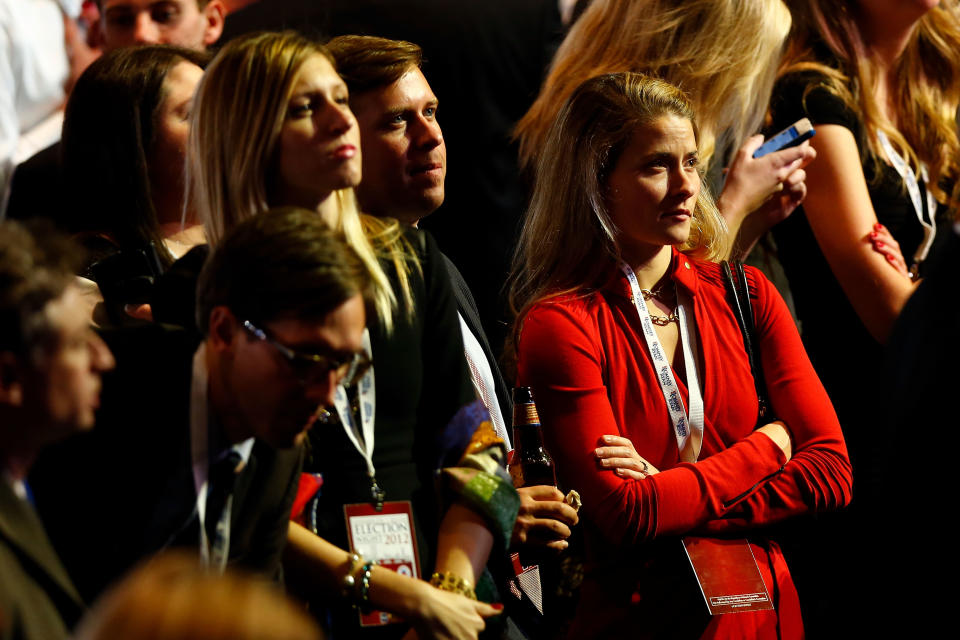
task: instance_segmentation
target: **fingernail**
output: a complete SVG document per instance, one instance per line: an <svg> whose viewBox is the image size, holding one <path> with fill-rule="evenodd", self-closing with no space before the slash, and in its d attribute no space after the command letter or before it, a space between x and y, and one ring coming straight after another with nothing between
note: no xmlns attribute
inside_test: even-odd
<svg viewBox="0 0 960 640"><path fill-rule="evenodd" d="M601 454L601 452L599 448L595 450L595 456L598 456L598 458Z"/></svg>
<svg viewBox="0 0 960 640"><path fill-rule="evenodd" d="M875 243L875 245L876 247L881 248L885 246L886 245L882 242L879 241Z"/></svg>
<svg viewBox="0 0 960 640"><path fill-rule="evenodd" d="M874 231L869 234L870 239L871 238L876 238L878 237L878 233L875 231Z"/></svg>
<svg viewBox="0 0 960 640"><path fill-rule="evenodd" d="M886 257L889 262L894 262L895 260L893 256L887 255Z"/></svg>
<svg viewBox="0 0 960 640"><path fill-rule="evenodd" d="M505 606L501 603L490 603L492 604L490 606L494 609L498 611L502 611L504 607Z"/></svg>
<svg viewBox="0 0 960 640"><path fill-rule="evenodd" d="M884 227L879 223L875 223L873 227L874 229L878 231L882 229Z"/></svg>

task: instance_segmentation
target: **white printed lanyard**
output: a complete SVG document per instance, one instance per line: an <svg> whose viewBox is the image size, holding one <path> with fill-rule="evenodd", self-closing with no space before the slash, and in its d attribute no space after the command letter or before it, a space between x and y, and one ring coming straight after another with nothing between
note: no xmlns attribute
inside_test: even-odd
<svg viewBox="0 0 960 640"><path fill-rule="evenodd" d="M338 385L335 395L335 407L341 423L348 438L364 459L371 484L371 502L382 507L384 495L376 481L375 470L372 458L375 444L375 436L374 432L376 399L374 367L372 365L358 383L360 425L357 425L346 390L342 384ZM365 329L363 335L363 347L369 360L373 357L369 331Z"/></svg>
<svg viewBox="0 0 960 640"><path fill-rule="evenodd" d="M681 460L685 462L695 462L699 456L702 440L704 421L703 403L696 366L695 322L692 301L677 290L677 312L681 344L683 352L690 407L689 418L683 407L682 399L669 362L657 336L635 274L630 266L621 261L620 267L629 281L634 303L667 407L674 429ZM691 442L691 430L694 436Z"/></svg>
<svg viewBox="0 0 960 640"><path fill-rule="evenodd" d="M917 278L919 265L925 260L933 243L936 230L934 219L937 203L929 187L929 177L925 165L921 164L920 169L925 185L925 192L929 221L923 216L923 204L918 181L915 174L893 147L888 138L883 131L877 130L876 135L887 157L906 185L912 203L919 221L923 229L924 236L914 255L910 269L911 278Z"/></svg>
<svg viewBox="0 0 960 640"><path fill-rule="evenodd" d="M211 546L205 526L207 500L209 492L209 435L207 390L208 386L208 372L206 367L205 344L201 344L194 356L191 383L190 418L191 440L191 455L193 476L197 497L196 508L199 524L201 561L204 567L211 568L220 573L224 572L229 554L230 540L230 529L233 495L227 497L217 524L215 538ZM248 459L253 445L253 437L238 446L244 462Z"/></svg>

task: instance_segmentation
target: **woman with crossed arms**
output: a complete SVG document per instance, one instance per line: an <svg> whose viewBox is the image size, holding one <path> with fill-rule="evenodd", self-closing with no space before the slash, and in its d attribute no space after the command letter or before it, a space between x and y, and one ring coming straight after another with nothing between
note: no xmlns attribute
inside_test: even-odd
<svg viewBox="0 0 960 640"><path fill-rule="evenodd" d="M758 421L758 399L745 349L717 259L727 252L726 228L708 192L701 188L697 126L689 99L671 84L626 71L595 77L579 87L560 111L537 165L535 189L515 259L511 298L515 312L519 384L533 387L548 446L566 483L582 493L588 556L586 579L570 637L718 637L801 638L803 633L797 596L778 545L754 530L798 514L844 506L851 497L851 472L843 438L831 403L811 366L785 304L770 283L755 269L746 269L771 417ZM709 617L678 538L689 535L746 538L775 609Z"/></svg>

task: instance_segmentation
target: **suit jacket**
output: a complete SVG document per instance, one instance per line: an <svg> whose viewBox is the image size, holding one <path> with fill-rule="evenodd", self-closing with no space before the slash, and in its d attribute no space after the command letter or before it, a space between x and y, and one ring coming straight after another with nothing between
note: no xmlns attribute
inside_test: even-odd
<svg viewBox="0 0 960 640"><path fill-rule="evenodd" d="M474 298L466 282L453 262L444 254L444 262L450 278L458 309L466 324L482 347L493 376L496 396L499 404L502 416L509 430L512 418L512 398L499 369L497 361L484 331Z"/></svg>
<svg viewBox="0 0 960 640"><path fill-rule="evenodd" d="M198 546L199 530L195 511L196 495L191 466L189 412L193 354L197 345L196 333L153 324L105 332L104 337L117 358L117 370L105 375L101 409L95 430L75 437L43 454L35 465L30 477L39 512L54 544L81 592L89 600L140 560L168 546ZM287 521L298 484L302 449L278 450L257 441L234 490L229 562L271 577L280 577L280 557L286 538Z"/></svg>
<svg viewBox="0 0 960 640"><path fill-rule="evenodd" d="M55 640L68 637L68 629L74 625L83 611L83 603L49 541L40 520L30 505L15 495L7 483L0 479L0 639Z"/></svg>

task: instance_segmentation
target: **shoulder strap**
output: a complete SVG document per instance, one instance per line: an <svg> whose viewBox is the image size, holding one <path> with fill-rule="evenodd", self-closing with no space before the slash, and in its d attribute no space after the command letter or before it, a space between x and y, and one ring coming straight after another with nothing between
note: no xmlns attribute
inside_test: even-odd
<svg viewBox="0 0 960 640"><path fill-rule="evenodd" d="M740 327L745 349L753 376L759 405L757 424L766 423L766 416L769 411L769 399L767 393L759 354L756 349L757 343L755 337L756 331L755 322L749 290L744 268L742 262L724 261L721 265L727 287L730 294L731 306Z"/></svg>

